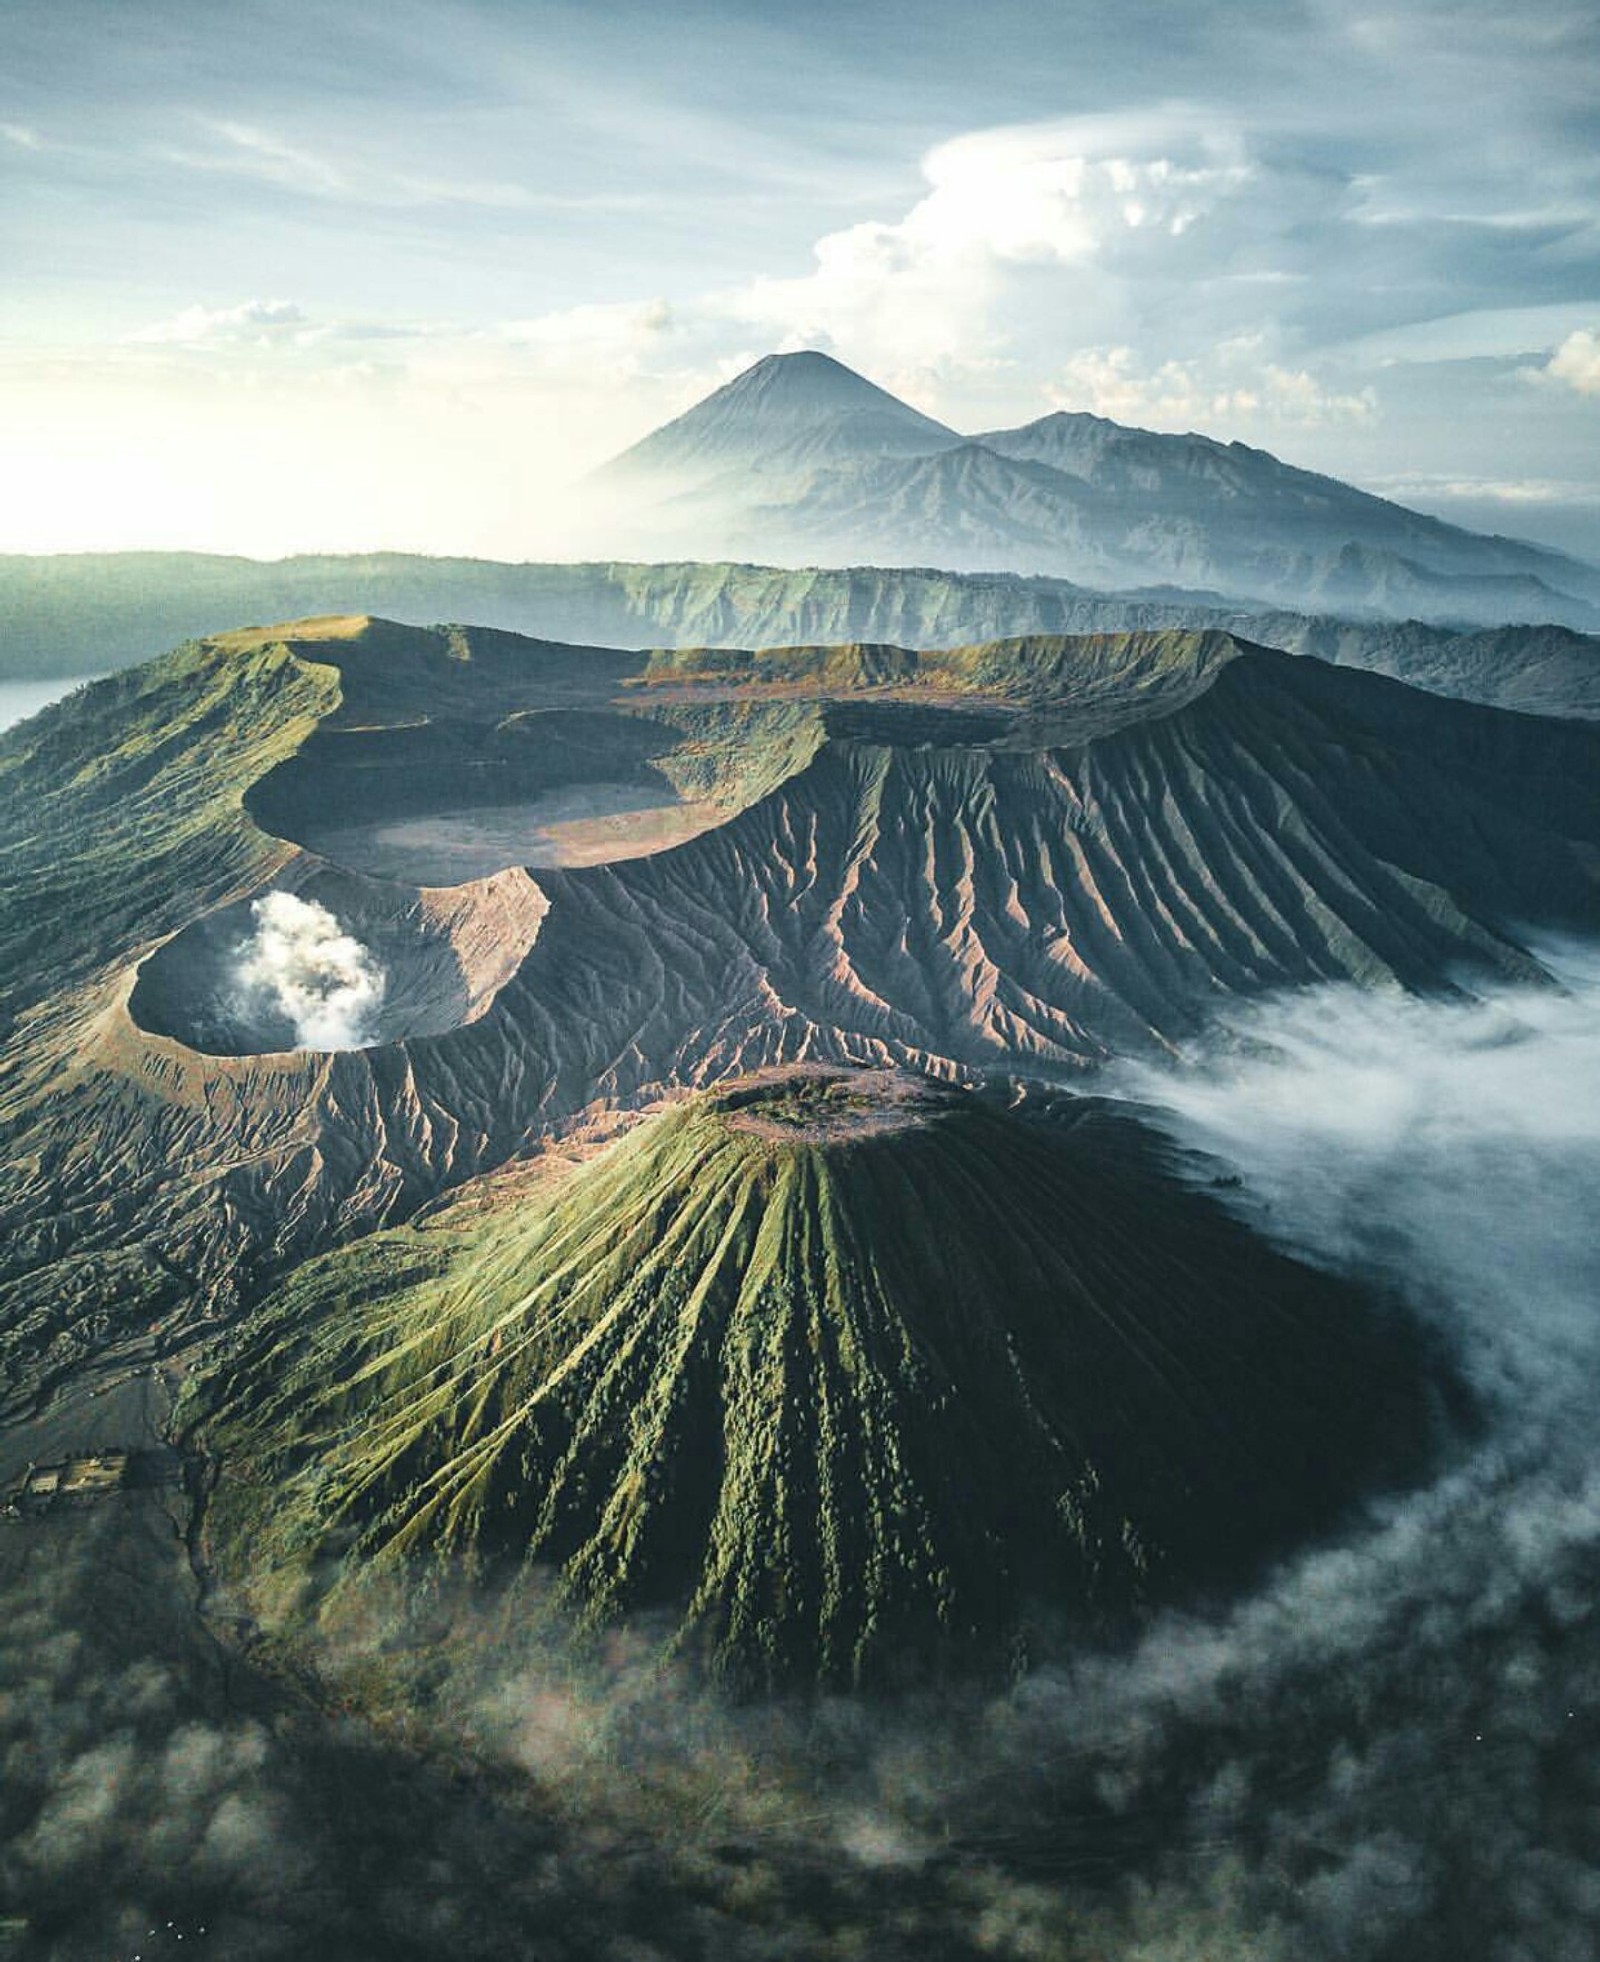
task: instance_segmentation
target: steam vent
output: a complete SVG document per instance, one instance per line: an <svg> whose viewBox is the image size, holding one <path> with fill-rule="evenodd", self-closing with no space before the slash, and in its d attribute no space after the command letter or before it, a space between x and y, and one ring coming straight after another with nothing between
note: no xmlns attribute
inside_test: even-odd
<svg viewBox="0 0 1600 1962"><path fill-rule="evenodd" d="M545 898L525 872L514 869L448 889L419 891L368 879L330 866L303 879L296 891L270 890L205 915L156 950L143 964L129 1004L136 1025L207 1054L245 1056L299 1049L340 1050L447 1032L480 1016L532 946L545 910Z"/></svg>
<svg viewBox="0 0 1600 1962"><path fill-rule="evenodd" d="M556 1573L558 1598L588 1624L664 1609L673 1640L737 1686L859 1683L948 1667L1002 1668L1053 1626L1110 1630L1148 1604L1245 1579L1270 1552L1330 1523L1363 1492L1415 1471L1429 1429L1417 1341L1359 1294L1276 1253L1166 1173L1141 1127L1087 1099L1042 1118L888 1073L804 1070L766 1074L662 1111L535 1199L476 1213L467 1229L393 1232L311 1267L271 1301L253 1339L205 1391L202 1429L227 1468L213 1518L216 1538L270 1567L333 1563L335 1598L368 1570L442 1557L485 1574ZM255 1518L249 1493L278 1489L271 1518Z"/></svg>

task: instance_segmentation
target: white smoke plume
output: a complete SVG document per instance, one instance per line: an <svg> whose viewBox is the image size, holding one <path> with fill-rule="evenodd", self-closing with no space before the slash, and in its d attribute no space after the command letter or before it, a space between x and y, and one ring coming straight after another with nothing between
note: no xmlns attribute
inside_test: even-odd
<svg viewBox="0 0 1600 1962"><path fill-rule="evenodd" d="M385 974L367 947L343 930L332 913L323 905L283 891L272 891L251 904L256 932L240 946L236 978L247 999L264 1003L293 1024L296 1048L323 1050L358 1048L373 1041L385 989Z"/></svg>

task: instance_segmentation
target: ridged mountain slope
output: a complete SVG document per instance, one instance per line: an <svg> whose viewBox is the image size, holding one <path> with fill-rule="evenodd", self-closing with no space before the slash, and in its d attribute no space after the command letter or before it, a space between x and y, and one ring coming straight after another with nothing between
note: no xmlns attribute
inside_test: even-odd
<svg viewBox="0 0 1600 1962"><path fill-rule="evenodd" d="M1349 1288L1281 1257L1159 1171L1134 1126L1091 1105L1052 1123L873 1074L779 1073L655 1117L550 1192L475 1217L468 1231L400 1234L318 1265L266 1304L248 1339L193 1402L201 1444L222 1466L211 1536L227 1560L253 1569L264 1601L333 1579L335 1603L374 1574L551 1572L559 1600L590 1625L646 1614L738 1685L853 1684L922 1665L1000 1666L1033 1624L1108 1629L1145 1604L1243 1579L1262 1558L1425 1459L1431 1431L1419 1343Z"/></svg>
<svg viewBox="0 0 1600 1962"><path fill-rule="evenodd" d="M1321 979L1436 990L1473 974L1538 980L1527 932L1600 927L1600 737L1587 729L1440 701L1376 678L1238 648L1153 717L1137 687L1119 727L1103 694L1094 735L1054 740L1050 706L951 691L943 708L844 685L834 700L702 701L673 710L765 760L768 726L738 719L755 708L798 719L781 778L735 816L656 856L459 887L449 912L400 886L363 887L249 825L238 784L280 766L296 713L301 745L337 711L337 645L310 663L286 650L201 650L65 705L0 743L6 843L17 871L0 971L22 1016L0 1064L3 1326L16 1357L68 1359L93 1330L139 1313L133 1270L221 1311L308 1253L397 1218L572 1121L597 1100L623 1106L769 1064L808 1058L903 1064L936 1072L1077 1076L1112 1054L1170 1049L1234 998ZM185 978L203 995L220 915L271 886L327 896L343 929L383 947L396 1000L427 1015L363 1049L202 1055L182 1038ZM1195 642L1179 638L1130 678L1197 672ZM107 710L130 717L126 782L103 762ZM495 918L528 940L507 972L478 943ZM1061 642L1032 656L1071 701L1075 649ZM139 963L165 980L156 1027L138 1020ZM141 802L131 772L147 744L160 754L159 792ZM461 975L442 996L421 970ZM654 683L631 689L655 720Z"/></svg>
<svg viewBox="0 0 1600 1962"><path fill-rule="evenodd" d="M1408 566L1416 577L1523 580L1532 599L1541 581L1592 597L1596 569L1514 540L1478 535L1326 476L1287 464L1270 453L1245 444L1131 428L1088 414L1056 413L1017 429L988 432L975 440L997 454L1060 471L1092 490L1102 528L1117 520L1158 537L1163 527L1204 527L1206 551L1233 567L1230 584L1250 576L1250 567L1268 565L1267 549L1289 564L1297 556L1318 564L1327 560L1329 534L1336 531L1344 549L1330 564L1352 580L1364 554L1373 555L1373 572L1393 580ZM1325 588L1337 572L1319 568L1307 599Z"/></svg>

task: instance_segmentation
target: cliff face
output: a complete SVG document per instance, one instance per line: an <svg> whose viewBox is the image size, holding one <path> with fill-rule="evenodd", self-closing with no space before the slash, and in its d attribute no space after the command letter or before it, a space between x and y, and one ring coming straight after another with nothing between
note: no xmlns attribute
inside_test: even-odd
<svg viewBox="0 0 1600 1962"><path fill-rule="evenodd" d="M1193 637L983 654L909 682L852 657L821 662L821 679L741 668L715 685L626 679L607 710L664 730L667 766L725 801L705 830L669 851L432 893L354 877L258 830L243 807L275 769L352 718L348 695L382 680L360 628L340 638L213 643L64 705L0 747L6 838L23 870L8 899L0 964L17 1016L0 1078L6 1346L16 1381L172 1298L224 1309L306 1254L410 1213L446 1188L535 1144L597 1103L630 1105L759 1066L810 1058L907 1065L947 1078L1021 1071L1072 1078L1109 1056L1182 1042L1228 997L1324 978L1439 988L1467 969L1527 978L1538 971L1516 936L1528 925L1591 928L1599 915L1600 735L1436 700L1376 679ZM204 1054L226 919L268 888L325 897L341 931L380 948L391 1013L362 1048L286 1052L246 1027ZM548 667L569 701L574 650L497 650L475 707L467 660L435 646L417 653L403 720L416 725L430 663L450 662L452 724L546 712Z"/></svg>
<svg viewBox="0 0 1600 1962"><path fill-rule="evenodd" d="M370 1577L440 1567L541 1590L589 1626L640 1615L740 1687L861 1684L939 1667L1002 1669L1051 1624L1104 1632L1153 1603L1240 1579L1292 1537L1328 1524L1356 1495L1423 1465L1432 1429L1418 1343L1353 1290L1277 1255L1164 1173L1138 1126L1085 1102L1066 1119L1034 1119L875 1073L777 1072L655 1115L566 1179L365 1243L304 1272L266 1303L237 1347L190 1399L189 1420L220 1473L207 1540L263 1603L356 1607Z"/></svg>

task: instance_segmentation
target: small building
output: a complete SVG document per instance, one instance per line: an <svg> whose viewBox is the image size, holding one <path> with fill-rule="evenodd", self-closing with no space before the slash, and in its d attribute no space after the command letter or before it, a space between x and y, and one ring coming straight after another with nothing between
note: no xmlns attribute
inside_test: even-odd
<svg viewBox="0 0 1600 1962"><path fill-rule="evenodd" d="M68 1502L90 1502L122 1489L127 1479L130 1455L123 1450L79 1455L49 1464L32 1464L8 1495L8 1511L14 1514L35 1514Z"/></svg>
<svg viewBox="0 0 1600 1962"><path fill-rule="evenodd" d="M69 1460L64 1467L60 1490L62 1496L96 1497L118 1489L124 1484L128 1459L126 1453L112 1452Z"/></svg>

